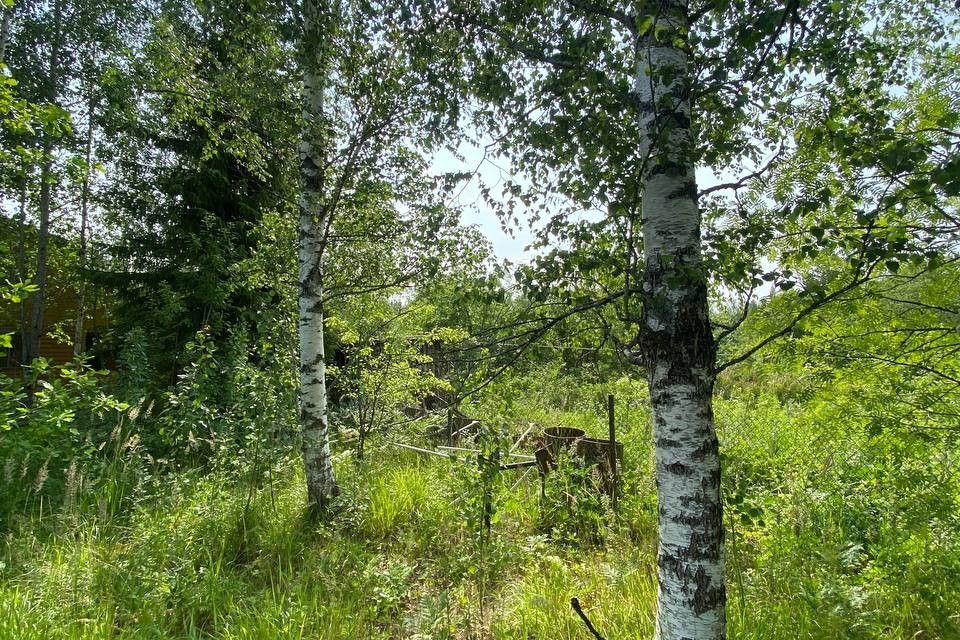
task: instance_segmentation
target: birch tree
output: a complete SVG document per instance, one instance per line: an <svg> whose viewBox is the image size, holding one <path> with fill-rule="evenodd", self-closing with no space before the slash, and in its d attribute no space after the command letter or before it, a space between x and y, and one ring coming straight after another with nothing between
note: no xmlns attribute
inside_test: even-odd
<svg viewBox="0 0 960 640"><path fill-rule="evenodd" d="M766 213L765 224L756 223L740 193L763 188L771 170L807 136L801 121L811 95L834 95L850 105L886 90L884 83L903 84L910 55L940 46L920 41L925 29L937 40L945 34L946 5L811 3L674 1L623 3L572 0L562 3L522 2L449 2L420 12L450 16L448 25L464 34L449 54L470 73L465 92L478 100L474 118L527 180L507 184L501 195L505 219L523 207L532 220L545 220L539 244L545 252L524 274L529 287L567 290L570 309L543 319L549 327L576 313L603 308L626 357L645 371L652 407L659 519L657 638L724 638L726 632L721 467L711 401L717 371L743 361L793 324L775 331L752 350L717 361L718 343L736 329L737 320L716 329L710 325L709 291L720 286L743 287L746 312L754 289L766 279L787 290L798 283L784 263L772 269L761 262L777 241L778 217L798 213L792 204L773 211L758 204L767 196L755 194L750 204ZM796 314L801 318L875 276L898 245L862 226L830 246L808 247L804 251L833 252L850 267L825 287L810 286ZM847 122L836 107L823 117L851 143L869 149L864 127ZM696 165L735 175L732 179L698 190ZM618 247L588 253L606 232L619 236ZM800 193L806 212L822 211L829 203ZM890 119L891 109L880 106L864 122ZM845 152L841 147L818 151L835 160ZM920 238L908 250L921 255L927 240ZM870 25L879 14L892 17ZM584 217L603 215L597 224ZM736 222L746 215L751 225Z"/></svg>
<svg viewBox="0 0 960 640"><path fill-rule="evenodd" d="M6 48L9 38L14 11L14 4L4 4L2 11L2 18L0 18L0 61L5 59Z"/></svg>
<svg viewBox="0 0 960 640"><path fill-rule="evenodd" d="M87 101L87 118L84 149L84 159L83 172L81 180L79 238L78 257L78 266L81 273L81 280L78 288L74 329L73 354L78 357L86 348L85 339L85 317L87 313L87 285L85 272L88 266L88 240L90 216L91 185L93 141L94 136L95 98L93 91L92 83L89 83Z"/></svg>
<svg viewBox="0 0 960 640"><path fill-rule="evenodd" d="M652 410L659 512L658 541L658 607L656 638L720 638L726 632L722 511L721 507L719 445L715 430L712 403L716 351L708 313L706 272L701 257L701 219L697 202L690 106L691 75L683 36L689 32L686 8L681 1L663 1L650 26L637 32L637 66L635 94L639 102L641 222L643 238L643 309L638 332L639 349L635 352L646 371Z"/></svg>
<svg viewBox="0 0 960 640"><path fill-rule="evenodd" d="M44 326L43 322L46 300L47 258L50 230L50 217L52 206L54 180L51 174L53 167L53 137L44 134L41 146L43 157L39 175L38 238L36 254L36 266L33 280L36 290L32 303L29 327L24 336L25 354L25 362L29 363L39 355L39 345ZM57 100L60 92L63 39L63 0L55 0L52 21L52 32L46 81L47 100L54 104Z"/></svg>
<svg viewBox="0 0 960 640"><path fill-rule="evenodd" d="M332 4L315 0L305 0L302 9L302 24L301 51L303 70L303 130L299 150L301 192L299 204L298 243L299 285L298 308L300 380L299 406L308 500L310 504L323 507L340 492L333 471L330 449L324 340L323 276L321 259L331 218L325 197L325 160L329 152L329 131L324 120L325 75L329 73L330 39L334 8Z"/></svg>
<svg viewBox="0 0 960 640"><path fill-rule="evenodd" d="M301 5L299 50L303 77L302 132L298 152L300 178L299 221L298 225L300 412L309 505L322 508L339 492L331 460L324 339L325 283L325 256L336 241L337 218L361 215L361 211L380 201L396 199L412 175L422 179L424 167L420 151L433 143L452 120L444 114L451 104L445 90L444 74L451 73L439 62L412 58L411 47L422 40L424 24L409 30L399 28L396 21L378 6L342 0L304 0ZM416 197L403 205L414 212L426 203Z"/></svg>

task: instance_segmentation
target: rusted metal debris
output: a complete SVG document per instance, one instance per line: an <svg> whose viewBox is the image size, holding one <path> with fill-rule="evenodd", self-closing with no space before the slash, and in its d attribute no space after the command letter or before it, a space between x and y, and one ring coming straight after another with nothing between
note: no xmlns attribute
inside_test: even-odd
<svg viewBox="0 0 960 640"><path fill-rule="evenodd" d="M559 461L565 454L581 458L586 464L595 466L600 476L602 490L610 495L615 507L618 478L618 466L622 466L624 450L623 444L616 441L614 414L614 396L608 395L607 401L609 439L589 438L582 429L563 426L548 427L535 436L528 438L535 427L534 423L530 423L525 431L516 439L506 455L518 460L499 464L500 470L526 469L536 467L541 475L541 485L545 475L557 467ZM482 421L462 414L454 406L448 410L446 428L442 436L446 441L446 445L437 445L437 449L427 449L401 443L389 442L389 444L421 453L443 457L455 461L472 464L476 459L459 457L456 453L466 453L482 457L480 449L454 446L461 437L480 428ZM518 447L529 443L533 447L533 456L514 452Z"/></svg>

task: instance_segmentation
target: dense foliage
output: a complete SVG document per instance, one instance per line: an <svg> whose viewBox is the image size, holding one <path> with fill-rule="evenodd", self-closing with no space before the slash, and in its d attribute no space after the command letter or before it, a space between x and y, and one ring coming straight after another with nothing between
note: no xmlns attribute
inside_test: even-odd
<svg viewBox="0 0 960 640"><path fill-rule="evenodd" d="M13 1L0 3L0 625L2 638L584 638L588 631L569 603L575 596L604 638L653 637L658 613L658 436L647 375L637 365L643 333L677 281L702 283L709 309L712 409L719 439L727 634L735 638L960 638L960 244L960 33L952 7L940 2L710 2L685 5L687 27L661 21L654 5L586 2L308 2L312 21L305 35L303 7L267 0ZM702 262L651 279L643 252L644 117L663 105L643 105L636 83L642 42L689 54L691 117L668 117L692 137L679 155L716 174L689 194L702 214ZM518 265L499 258L480 227L463 224L457 196L477 170L440 172L434 161L473 143L505 164L503 184L479 186L484 210L499 223L536 226L533 244ZM303 387L317 376L302 361L305 315L319 312L324 427L340 492L321 507L305 494ZM615 428L625 450L614 495L600 464L574 449L531 467L544 427L567 426L607 439L607 394L615 397ZM304 246L316 262L304 278Z"/></svg>

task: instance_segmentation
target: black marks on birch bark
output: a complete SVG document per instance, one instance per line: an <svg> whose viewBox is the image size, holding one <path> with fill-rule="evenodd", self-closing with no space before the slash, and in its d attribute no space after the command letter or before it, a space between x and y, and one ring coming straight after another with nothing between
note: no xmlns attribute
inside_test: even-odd
<svg viewBox="0 0 960 640"><path fill-rule="evenodd" d="M670 363L667 376L651 380L651 393L662 387L664 391L677 382L693 382L706 397L712 395L713 375L715 360L715 345L707 310L707 288L701 265L695 249L681 249L667 258L659 255L648 260L644 275L644 308L640 326L640 346L648 371L652 375L655 364ZM667 396L659 399L665 405L672 400Z"/></svg>

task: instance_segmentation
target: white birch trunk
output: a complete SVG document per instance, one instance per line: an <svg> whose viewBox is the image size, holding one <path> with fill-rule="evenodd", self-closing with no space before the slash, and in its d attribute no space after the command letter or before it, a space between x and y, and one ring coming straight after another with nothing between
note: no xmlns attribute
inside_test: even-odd
<svg viewBox="0 0 960 640"><path fill-rule="evenodd" d="M9 39L12 23L12 19L15 5L3 8L2 17L0 20L0 62L5 62L5 57L6 49Z"/></svg>
<svg viewBox="0 0 960 640"><path fill-rule="evenodd" d="M38 236L35 271L33 283L37 288L32 297L29 329L25 338L25 357L24 364L28 365L39 356L39 344L43 333L44 323L47 265L47 258L49 239L49 228L52 193L52 187L50 178L51 164L49 156L52 151L52 146L49 142L45 142L42 147L45 158L41 167L40 178Z"/></svg>
<svg viewBox="0 0 960 640"><path fill-rule="evenodd" d="M20 186L18 220L18 228L17 273L20 282L25 283L27 279L26 264L26 248L27 226L26 217L28 188L26 162L22 166L22 173ZM19 303L19 328L21 340L21 347L19 357L21 365L29 364L28 356L30 347L27 338L29 330L27 315L27 308L26 301L21 299ZM24 374L26 370L22 370Z"/></svg>
<svg viewBox="0 0 960 640"><path fill-rule="evenodd" d="M322 125L325 63L323 50L324 40L323 9L319 0L303 0L303 34L301 43L304 79L303 95L304 125L299 150L301 192L299 206L298 245L299 273L299 302L300 385L299 398L308 505L323 508L339 491L333 472L329 439L325 369L322 254L329 213L324 206L324 150L329 144L324 138L327 134Z"/></svg>
<svg viewBox="0 0 960 640"><path fill-rule="evenodd" d="M725 591L719 454L712 409L715 351L708 313L705 272L701 260L700 216L693 163L689 96L690 82L687 55L673 40L686 38L685 4L677 0L663 2L653 27L638 37L636 90L640 106L641 152L647 159L643 174L642 226L645 262L643 292L644 306L640 330L640 350L647 373L652 407L659 515L657 639L715 640L725 638Z"/></svg>
<svg viewBox="0 0 960 640"><path fill-rule="evenodd" d="M92 147L94 107L93 87L92 82L89 88L90 93L88 103L88 117L85 146L85 165L81 196L81 222L79 232L79 245L78 260L81 273L77 301L77 306L73 352L76 357L85 350L85 335L84 326L86 310L86 276L85 272L87 265L87 243Z"/></svg>

